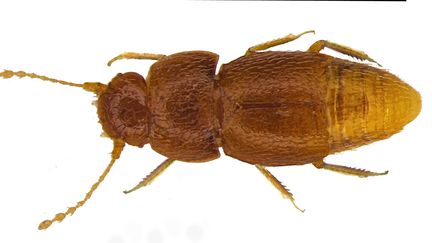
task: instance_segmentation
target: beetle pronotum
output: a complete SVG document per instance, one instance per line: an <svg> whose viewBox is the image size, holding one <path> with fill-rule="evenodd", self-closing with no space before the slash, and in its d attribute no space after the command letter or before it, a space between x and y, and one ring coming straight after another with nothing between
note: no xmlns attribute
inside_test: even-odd
<svg viewBox="0 0 432 243"><path fill-rule="evenodd" d="M168 55L126 52L112 59L107 65L121 59L149 59L157 61L151 66L146 81L139 73L131 72L117 75L107 85L95 82L79 84L21 71L4 70L0 74L2 78L28 77L81 88L97 95L97 111L103 130L113 141L112 159L99 179L81 201L64 212L56 214L52 219L41 222L38 229L46 229L55 221L62 221L67 215L71 215L88 200L119 157L125 144L141 147L148 143L157 152L168 158L137 185L124 193L131 192L149 184L176 160L188 162L203 162L213 160L220 156L218 148L222 147L225 154L254 165L298 209L302 211L294 202L293 195L267 170L265 166L278 166L312 164L318 168L361 177L384 175L387 171L381 173L325 163L324 159L327 155L351 149L387 138L398 132L418 115L421 109L421 98L418 92L389 72L369 65L345 60L320 53L321 49L328 48L361 60L377 63L363 52L325 40L316 41L306 52L263 51L271 47L292 41L311 31L307 31L297 35L290 35L250 47L242 57L223 65L216 75L217 54L204 51L191 51Z"/></svg>

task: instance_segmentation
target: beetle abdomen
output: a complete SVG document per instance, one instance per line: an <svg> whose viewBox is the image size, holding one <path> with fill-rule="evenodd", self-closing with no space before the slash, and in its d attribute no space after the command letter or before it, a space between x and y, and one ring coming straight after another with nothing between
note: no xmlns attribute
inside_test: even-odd
<svg viewBox="0 0 432 243"><path fill-rule="evenodd" d="M328 107L330 143L331 153L347 150L387 138L400 131L403 127L417 116L421 108L421 99L419 93L394 75L384 70L376 68L363 64L351 62L335 58L331 64L327 67L328 88L329 88L327 97Z"/></svg>
<svg viewBox="0 0 432 243"><path fill-rule="evenodd" d="M197 51L179 53L164 57L151 66L147 79L149 83L150 99L150 107L152 118L150 136L150 144L154 150L172 159L191 162L208 161L219 157L218 145L216 141L217 133L215 126L214 104L213 95L215 71L218 59L217 55L211 52Z"/></svg>

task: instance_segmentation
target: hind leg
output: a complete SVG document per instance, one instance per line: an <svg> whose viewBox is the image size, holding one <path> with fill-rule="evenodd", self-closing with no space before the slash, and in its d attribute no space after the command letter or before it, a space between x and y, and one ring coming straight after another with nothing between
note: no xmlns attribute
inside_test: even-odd
<svg viewBox="0 0 432 243"><path fill-rule="evenodd" d="M371 58L365 53L361 51L342 45L328 41L324 40L319 40L312 44L308 50L308 52L313 52L317 53L324 49L324 48L328 48L341 53L349 56L355 58L362 60L362 61L367 60L371 62L375 63L380 66L382 66L381 65Z"/></svg>
<svg viewBox="0 0 432 243"><path fill-rule="evenodd" d="M371 176L377 176L384 175L388 174L388 171L382 172L374 172L363 169L353 168L340 165L330 164L326 163L322 161L321 161L313 163L313 164L316 168L320 169L324 169L336 172L347 175L356 176L363 178Z"/></svg>

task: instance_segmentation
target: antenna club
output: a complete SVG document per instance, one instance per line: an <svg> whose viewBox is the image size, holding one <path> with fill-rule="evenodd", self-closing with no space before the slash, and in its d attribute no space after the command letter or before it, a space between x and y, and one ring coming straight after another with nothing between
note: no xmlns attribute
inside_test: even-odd
<svg viewBox="0 0 432 243"><path fill-rule="evenodd" d="M79 84L66 81L58 79L51 78L43 75L38 75L38 74L21 71L4 70L4 71L0 73L0 77L2 77L6 79L12 78L14 76L21 78L26 77L34 79L39 79L45 81L51 82L74 87L78 87L83 88L83 84Z"/></svg>
<svg viewBox="0 0 432 243"><path fill-rule="evenodd" d="M52 221L50 220L46 220L42 222L41 222L38 227L39 230L44 230L51 226L52 225Z"/></svg>
<svg viewBox="0 0 432 243"><path fill-rule="evenodd" d="M14 76L14 72L10 70L4 70L4 71L0 73L0 76L6 79L8 79Z"/></svg>

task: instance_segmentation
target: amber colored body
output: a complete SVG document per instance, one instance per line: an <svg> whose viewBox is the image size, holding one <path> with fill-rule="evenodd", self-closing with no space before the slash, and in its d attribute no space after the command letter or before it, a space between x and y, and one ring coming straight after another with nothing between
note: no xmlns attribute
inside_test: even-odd
<svg viewBox="0 0 432 243"><path fill-rule="evenodd" d="M345 60L319 53L325 48L365 61L377 63L365 53L330 41L318 40L305 52L284 52L264 51L269 48L292 41L303 35L315 31L306 31L298 35L289 35L250 47L242 57L223 65L217 74L218 54L202 51L182 52L167 56L159 54L125 52L111 59L108 64L121 59L151 59L156 61L151 67L146 80L138 73L130 72L116 75L108 85L96 82L74 83L22 71L3 70L0 76L7 79L14 76L33 78L80 88L98 95L97 112L104 131L114 143L110 163L81 201L39 224L39 229L47 229L54 222L61 222L66 216L71 215L89 199L120 156L125 144L141 147L149 143L153 149L167 158L136 186L124 192L129 193L149 184L176 160L188 162L203 162L213 160L220 156L219 150L220 146L226 154L242 161L252 164L300 211L304 211L295 204L293 194L280 183L265 167L274 166L301 165L311 163L317 168L362 177L385 175L389 172L376 172L327 163L323 159L330 154L351 149L387 138L398 132L418 115L421 109L421 98L418 92L389 72L369 65Z"/></svg>
<svg viewBox="0 0 432 243"><path fill-rule="evenodd" d="M171 159L189 162L199 162L212 160L219 157L218 147L222 147L226 154L245 162L269 166L298 165L320 161L329 154L354 148L379 140L384 139L400 131L402 127L416 117L421 107L420 95L408 85L387 71L364 64L349 61L318 53L308 52L255 52L223 65L216 76L217 54L201 51L193 51L179 53L160 58L150 69L145 88L137 86L147 97L140 103L149 119L129 119L127 126L110 115L111 121L102 118L107 114L110 87L119 83L122 76L115 77L99 100L99 114L104 130L113 138L120 138L133 145L141 146L149 142L153 149ZM114 130L123 131L125 127L137 129L129 133L132 137L124 137ZM133 112L129 108L127 116L140 117L143 111L138 109ZM129 99L126 94L122 99Z"/></svg>

